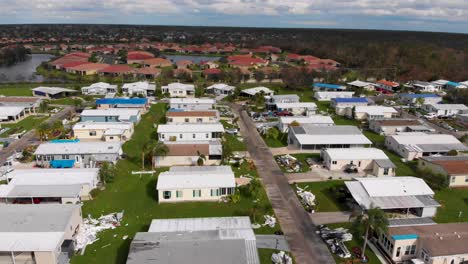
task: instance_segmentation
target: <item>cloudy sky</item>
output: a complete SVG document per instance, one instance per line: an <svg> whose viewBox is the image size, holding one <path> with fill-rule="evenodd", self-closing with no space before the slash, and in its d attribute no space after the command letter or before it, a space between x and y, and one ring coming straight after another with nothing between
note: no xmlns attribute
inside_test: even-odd
<svg viewBox="0 0 468 264"><path fill-rule="evenodd" d="M181 25L275 27L347 28L380 29L414 30L454 32L468 33L468 0L309 0L0 0L0 24L33 23L95 23L128 24Z"/></svg>

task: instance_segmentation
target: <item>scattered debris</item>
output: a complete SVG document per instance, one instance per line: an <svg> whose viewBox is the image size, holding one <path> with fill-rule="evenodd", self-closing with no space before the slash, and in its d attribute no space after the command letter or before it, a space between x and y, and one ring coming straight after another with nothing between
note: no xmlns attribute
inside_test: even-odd
<svg viewBox="0 0 468 264"><path fill-rule="evenodd" d="M125 240L128 238L128 235L125 235L125 237L124 235L122 239Z"/></svg>
<svg viewBox="0 0 468 264"><path fill-rule="evenodd" d="M99 240L97 237L98 233L104 230L110 229L114 229L119 226L121 221L123 217L124 211L117 213L113 213L99 217L98 219L94 219L89 216L83 220L83 224L80 228L78 233L76 237L76 249L79 250Z"/></svg>
<svg viewBox="0 0 468 264"><path fill-rule="evenodd" d="M258 229L262 227L260 224L254 223L256 224L253 224L250 226L254 229Z"/></svg>
<svg viewBox="0 0 468 264"><path fill-rule="evenodd" d="M235 178L236 186L241 186L248 185L252 180L252 178L247 176L242 175L242 176L238 177L240 178Z"/></svg>
<svg viewBox="0 0 468 264"><path fill-rule="evenodd" d="M342 258L350 258L351 254L343 242L350 241L354 238L351 233L349 233L347 229L342 228L330 229L328 226L320 225L317 232L327 244L330 248L333 253Z"/></svg>
<svg viewBox="0 0 468 264"><path fill-rule="evenodd" d="M300 172L302 168L303 164L294 157L288 154L285 155L277 156L276 159L279 165L285 168L287 172L291 172L289 173L296 172Z"/></svg>
<svg viewBox="0 0 468 264"><path fill-rule="evenodd" d="M283 251L278 252L280 253L273 253L271 257L272 262L276 264L292 264L292 258Z"/></svg>
<svg viewBox="0 0 468 264"><path fill-rule="evenodd" d="M274 228L276 224L276 218L273 216L268 215L264 215L265 223L264 222L263 226L267 226L266 225L270 227L270 228Z"/></svg>
<svg viewBox="0 0 468 264"><path fill-rule="evenodd" d="M308 191L306 191L307 186L303 189L298 186L295 187L297 188L296 192L301 199L302 204L307 207L308 211L310 212L314 212L314 210L313 210L315 207L316 206L315 201L316 198L314 194Z"/></svg>

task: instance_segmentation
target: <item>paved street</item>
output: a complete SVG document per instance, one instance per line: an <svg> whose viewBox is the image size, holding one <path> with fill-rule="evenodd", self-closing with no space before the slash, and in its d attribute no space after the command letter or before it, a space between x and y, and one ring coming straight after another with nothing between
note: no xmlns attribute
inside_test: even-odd
<svg viewBox="0 0 468 264"><path fill-rule="evenodd" d="M39 139L37 137L34 128L23 135L20 139L15 141L9 145L0 152L0 164L3 164L7 159L9 157L15 153L15 151L21 152L28 146L33 144L37 144ZM51 124L56 121L66 119L70 111L74 111L74 106L66 106L60 111L49 118L46 122Z"/></svg>
<svg viewBox="0 0 468 264"><path fill-rule="evenodd" d="M329 224L336 223L344 223L349 221L349 218L351 214L350 212L323 212L319 213L315 213L309 215L315 225Z"/></svg>
<svg viewBox="0 0 468 264"><path fill-rule="evenodd" d="M266 145L258 133L253 122L245 111L241 111L241 105L230 104L233 109L240 117L239 123L241 132L251 156L254 161L267 193L275 213L279 221L294 258L298 264L320 264L335 263L328 249L319 236L315 233L316 229L311 220L308 214L303 208L289 184L287 179L276 163L270 150Z"/></svg>
<svg viewBox="0 0 468 264"><path fill-rule="evenodd" d="M271 249L275 249L279 250L288 251L290 250L287 242L284 236L276 235L256 235L256 240L257 248Z"/></svg>

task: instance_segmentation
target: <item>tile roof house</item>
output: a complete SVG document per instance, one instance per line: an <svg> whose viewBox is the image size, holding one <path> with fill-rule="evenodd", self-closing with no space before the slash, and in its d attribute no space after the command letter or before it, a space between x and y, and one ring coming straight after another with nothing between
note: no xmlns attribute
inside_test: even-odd
<svg viewBox="0 0 468 264"><path fill-rule="evenodd" d="M468 156L449 156L443 157L423 157L418 160L418 167L423 170L426 169L430 170L435 173L439 173L448 177L449 187L468 187Z"/></svg>

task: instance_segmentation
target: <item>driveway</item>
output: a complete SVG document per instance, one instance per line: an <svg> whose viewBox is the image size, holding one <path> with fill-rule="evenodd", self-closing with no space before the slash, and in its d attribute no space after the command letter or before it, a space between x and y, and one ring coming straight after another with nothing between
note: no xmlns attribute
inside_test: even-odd
<svg viewBox="0 0 468 264"><path fill-rule="evenodd" d="M351 214L350 212L320 212L318 213L314 213L310 214L310 217L312 221L315 225L329 224L336 223L344 223L349 221L349 218Z"/></svg>
<svg viewBox="0 0 468 264"><path fill-rule="evenodd" d="M274 249L286 251L290 251L288 244L284 236L276 235L256 235L256 242L257 248L270 249Z"/></svg>
<svg viewBox="0 0 468 264"><path fill-rule="evenodd" d="M290 186L287 179L278 166L271 152L257 131L255 125L245 111L242 111L240 105L230 104L232 108L240 118L239 122L240 128L249 152L255 164L273 208L281 226L293 256L298 264L322 264L335 263L334 259L326 246L315 232L317 230L312 222L308 213L304 210L295 193Z"/></svg>
<svg viewBox="0 0 468 264"><path fill-rule="evenodd" d="M0 153L0 164L3 164L7 159L9 157L15 153L15 151L21 152L27 147L31 145L38 144L39 140L35 132L35 128L26 133L19 139L11 143L8 147L3 149ZM52 116L45 122L51 124L58 120L62 120L66 118L70 111L74 111L74 106L67 106L63 108L63 109Z"/></svg>
<svg viewBox="0 0 468 264"><path fill-rule="evenodd" d="M307 150L293 149L295 148L285 147L280 147L278 148L270 148L271 151L274 156L280 155L291 154L310 153L320 153L320 151Z"/></svg>

